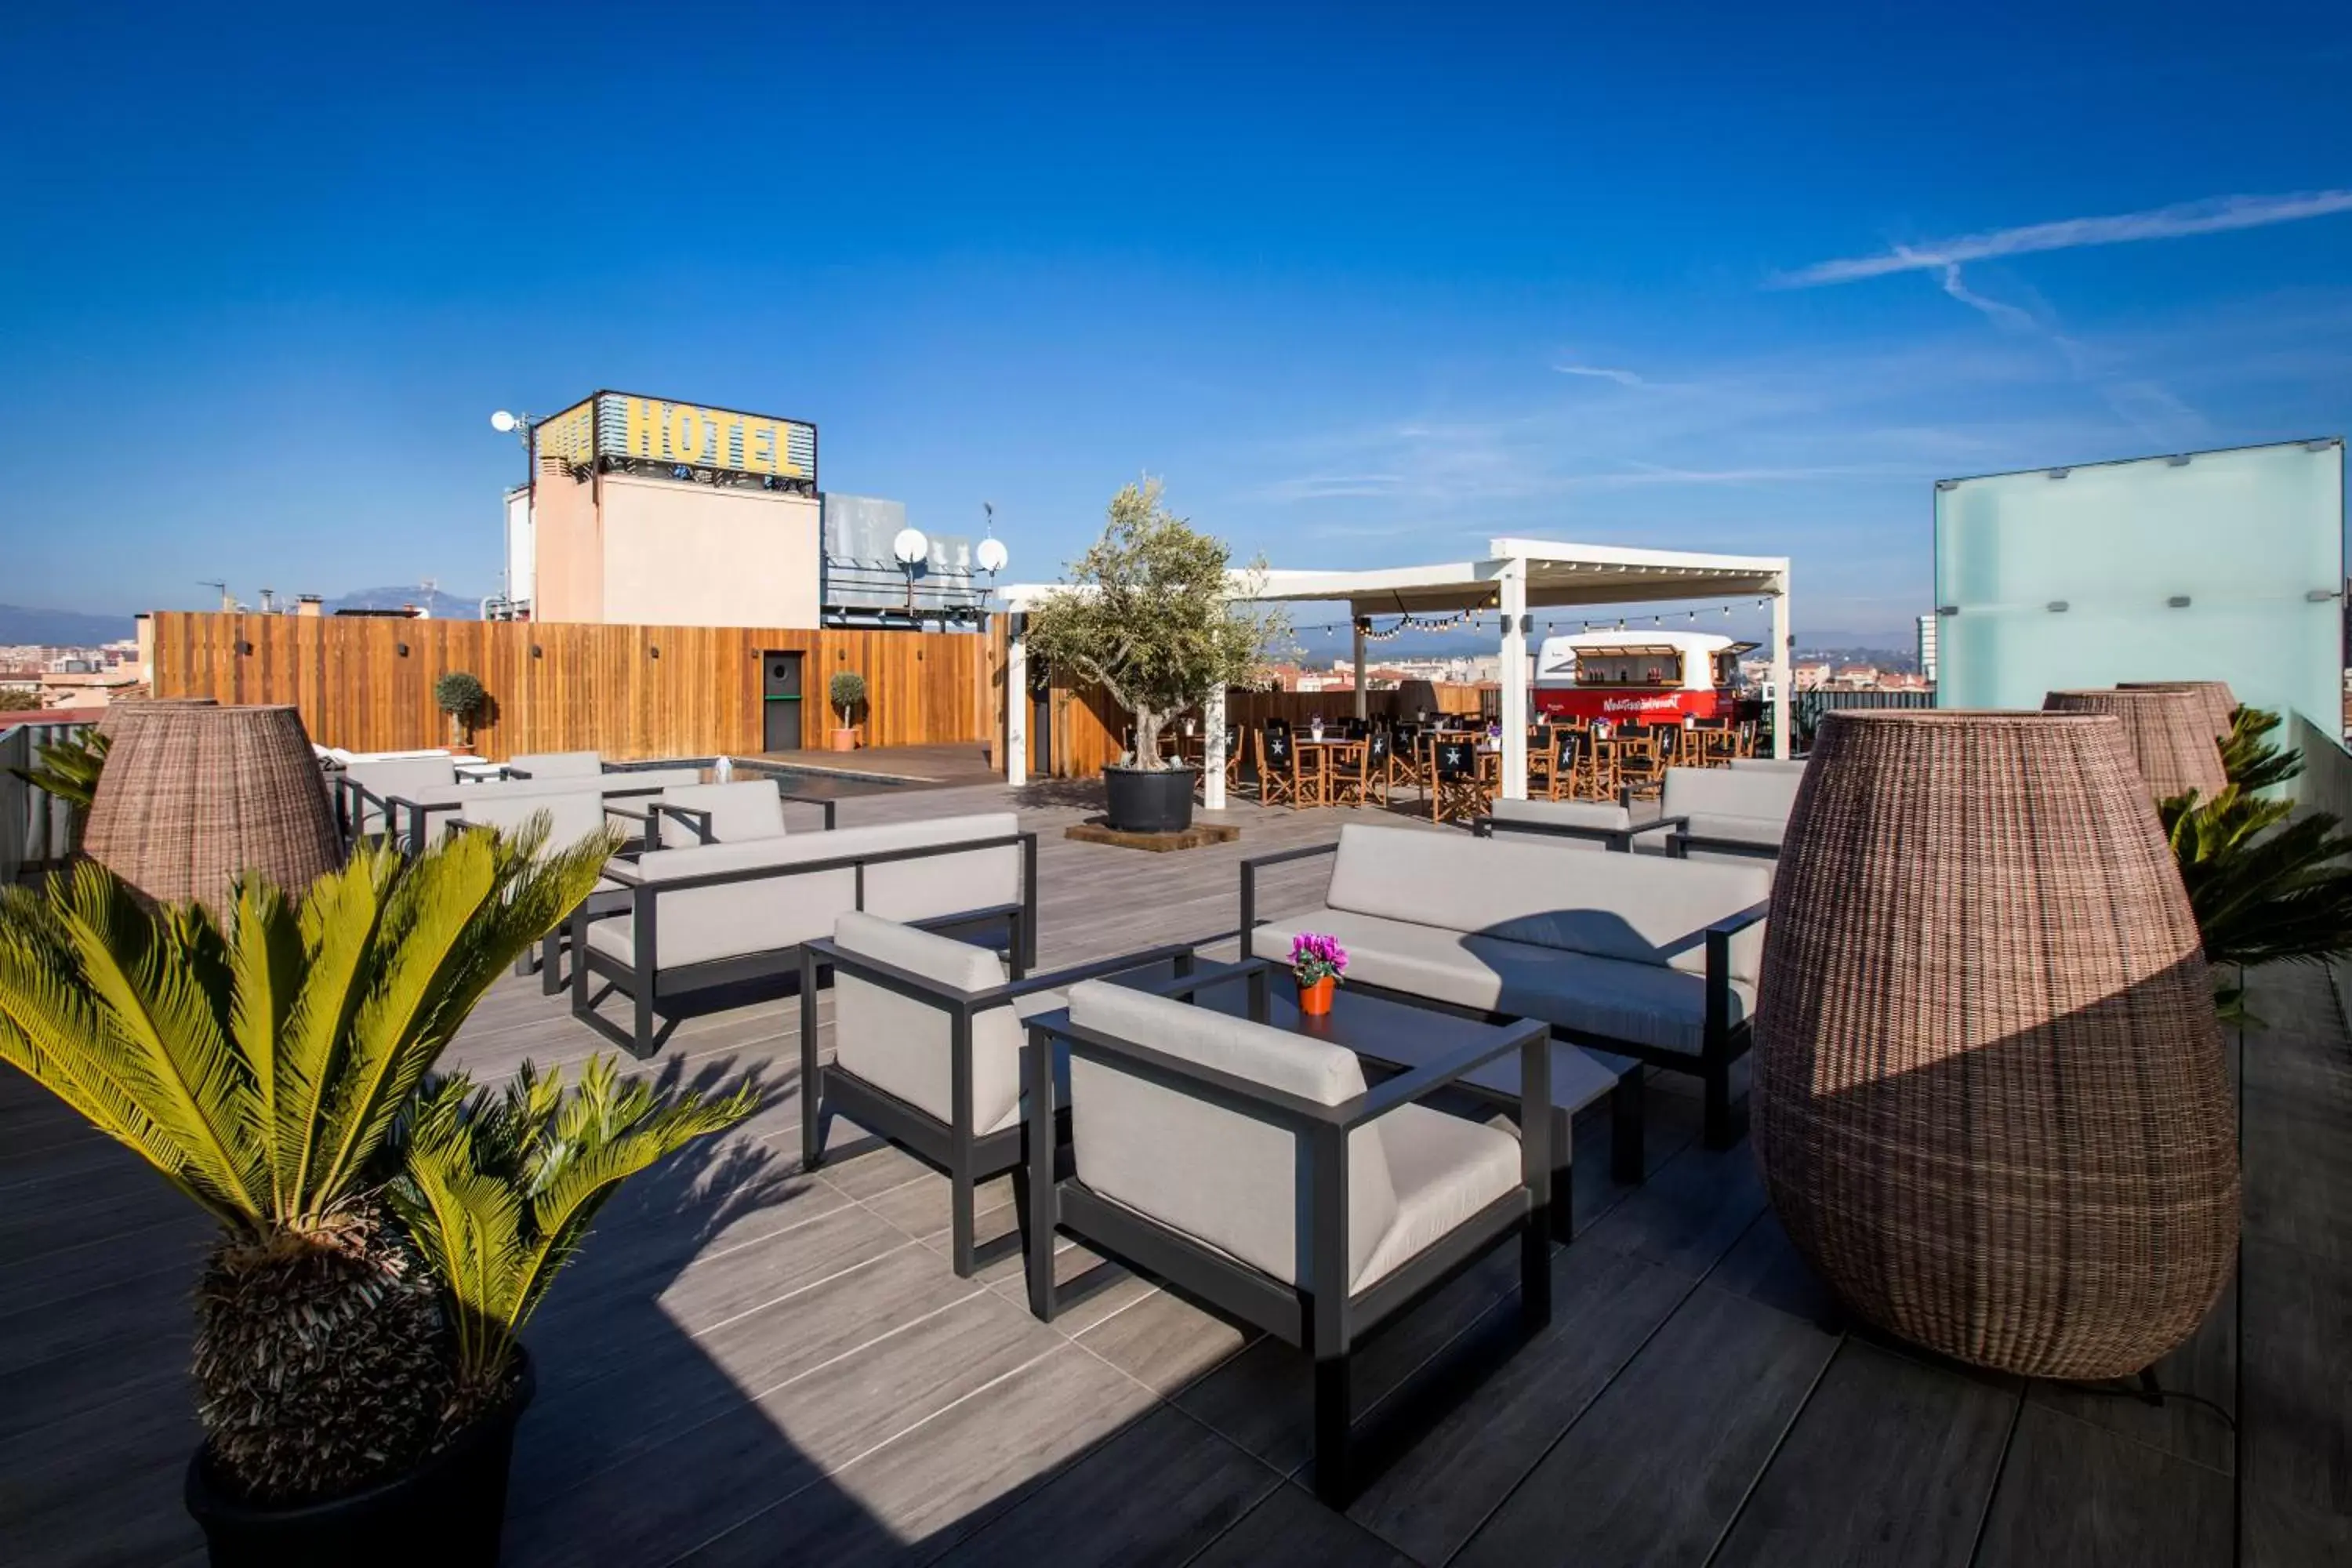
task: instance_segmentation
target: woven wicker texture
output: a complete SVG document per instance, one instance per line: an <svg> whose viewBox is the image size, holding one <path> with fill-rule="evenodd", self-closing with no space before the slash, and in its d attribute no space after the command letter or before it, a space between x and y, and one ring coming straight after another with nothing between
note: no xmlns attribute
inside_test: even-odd
<svg viewBox="0 0 2352 1568"><path fill-rule="evenodd" d="M110 742L119 740L125 730L136 724L145 713L160 710L187 707L212 707L217 705L216 700L210 698L139 698L110 701L99 721L98 731L109 737Z"/></svg>
<svg viewBox="0 0 2352 1568"><path fill-rule="evenodd" d="M2208 797L2221 791L2228 780L2206 701L2182 688L2162 689L2112 689L2051 691L2045 696L2044 711L2111 714L2122 722L2124 740L2150 795L2159 801L2192 789Z"/></svg>
<svg viewBox="0 0 2352 1568"><path fill-rule="evenodd" d="M199 899L219 909L238 875L250 868L297 895L322 872L341 863L341 850L317 761L297 710L289 707L156 706L144 710L114 741L90 811L83 846L89 854L145 896L163 902Z"/></svg>
<svg viewBox="0 0 2352 1568"><path fill-rule="evenodd" d="M2216 739L2226 742L2232 731L2235 712L2239 705L2227 682L2213 680L2163 682L2119 682L2116 689L2126 690L2147 689L2187 691L2192 693L2207 715Z"/></svg>
<svg viewBox="0 0 2352 1568"><path fill-rule="evenodd" d="M1832 710L1824 719L1778 864L1759 988L1752 1089L1753 1142L1773 1205L1796 1246L1860 1316L1932 1350L1979 1365L2061 1379L2116 1377L2148 1366L2193 1333L2231 1272L2239 1226L2235 1120L2206 966L2180 879L2115 718L2020 713Z"/></svg>

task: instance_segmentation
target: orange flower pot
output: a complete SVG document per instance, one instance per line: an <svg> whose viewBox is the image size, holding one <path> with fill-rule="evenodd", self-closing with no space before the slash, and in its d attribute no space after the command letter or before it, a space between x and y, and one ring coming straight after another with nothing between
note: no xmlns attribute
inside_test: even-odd
<svg viewBox="0 0 2352 1568"><path fill-rule="evenodd" d="M1330 1012L1336 985L1336 976L1327 975L1310 984L1301 984L1298 987L1298 1008L1303 1016L1314 1016L1327 1015Z"/></svg>

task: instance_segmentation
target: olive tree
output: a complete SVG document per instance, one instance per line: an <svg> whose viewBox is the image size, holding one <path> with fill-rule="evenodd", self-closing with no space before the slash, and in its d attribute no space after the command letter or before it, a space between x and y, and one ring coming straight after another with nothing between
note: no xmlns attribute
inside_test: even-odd
<svg viewBox="0 0 2352 1568"><path fill-rule="evenodd" d="M1134 717L1135 746L1128 765L1153 771L1174 765L1160 757L1160 735L1170 718L1228 685L1255 683L1261 677L1271 649L1290 640L1290 624L1281 610L1254 602L1250 577L1234 578L1225 542L1198 531L1165 508L1160 480L1127 484L1111 500L1102 537L1066 572L1066 590L1048 596L1030 613L1026 638L1033 655L1096 681Z"/></svg>

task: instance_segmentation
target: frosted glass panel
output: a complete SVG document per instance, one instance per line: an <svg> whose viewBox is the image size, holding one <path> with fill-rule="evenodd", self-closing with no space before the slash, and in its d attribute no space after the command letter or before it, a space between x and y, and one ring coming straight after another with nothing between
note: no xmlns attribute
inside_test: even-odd
<svg viewBox="0 0 2352 1568"><path fill-rule="evenodd" d="M1935 501L1939 706L2038 709L2047 689L2174 679L2225 679L2246 703L2303 713L2331 729L2341 700L2343 616L2343 444L2336 439L2092 466L1940 482Z"/></svg>

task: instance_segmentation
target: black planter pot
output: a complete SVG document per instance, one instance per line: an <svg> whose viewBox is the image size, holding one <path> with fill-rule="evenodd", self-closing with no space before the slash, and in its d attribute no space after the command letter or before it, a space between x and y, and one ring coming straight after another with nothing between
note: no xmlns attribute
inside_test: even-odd
<svg viewBox="0 0 2352 1568"><path fill-rule="evenodd" d="M216 1484L206 1447L200 1447L188 1468L185 1505L205 1532L212 1568L493 1568L499 1560L508 1480L516 1427L536 1390L528 1352L520 1352L520 1376L513 1399L406 1474L342 1497L311 1504L278 1508L244 1502Z"/></svg>
<svg viewBox="0 0 2352 1568"><path fill-rule="evenodd" d="M1183 766L1163 770L1141 770L1113 765L1104 769L1108 806L1108 826L1117 831L1142 833L1169 833L1184 831L1192 825L1195 772Z"/></svg>

